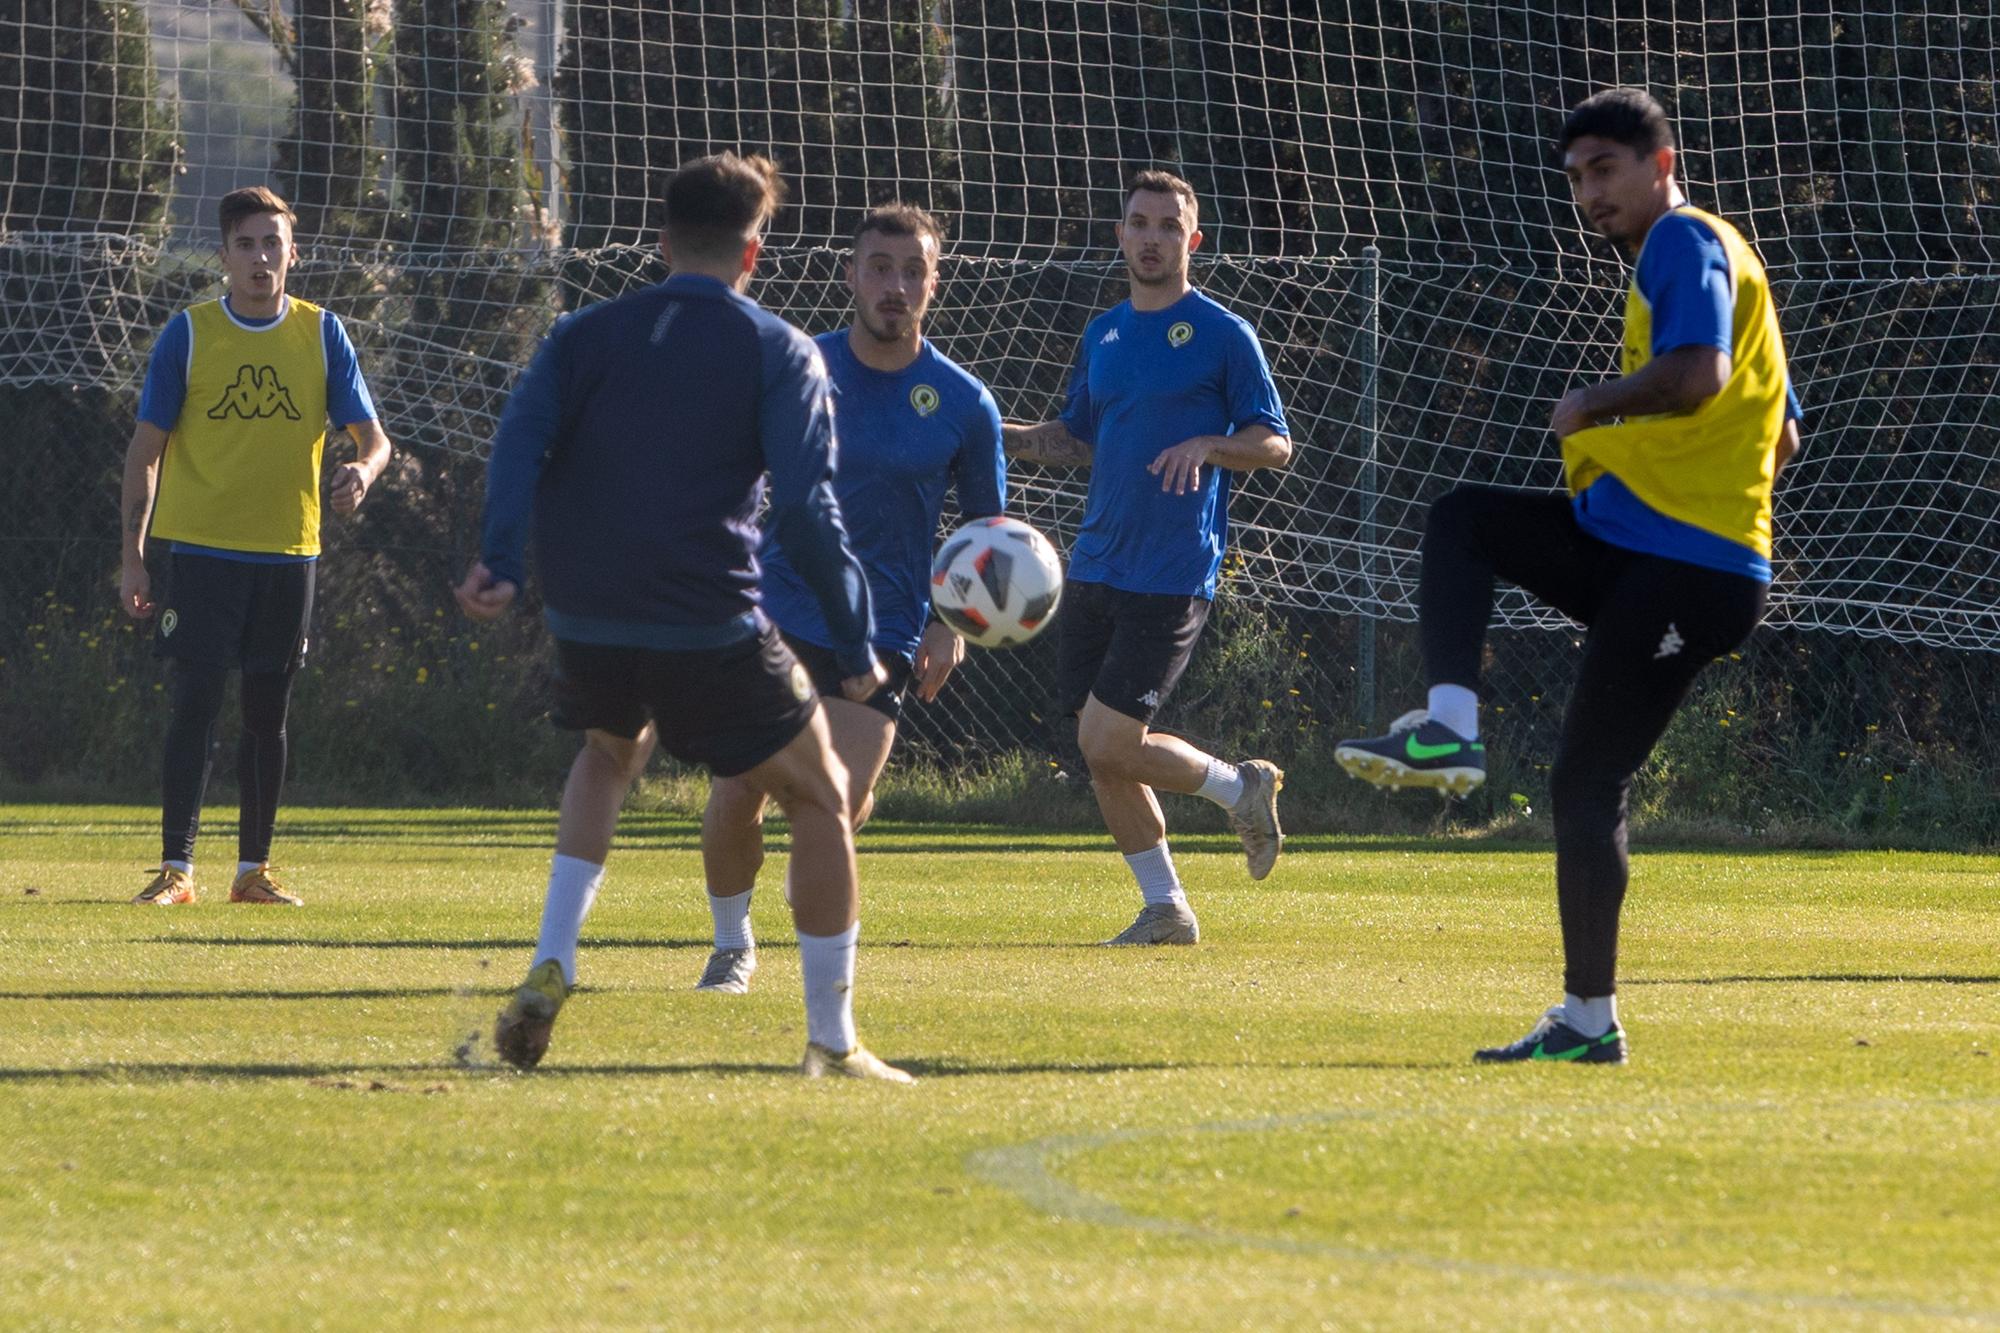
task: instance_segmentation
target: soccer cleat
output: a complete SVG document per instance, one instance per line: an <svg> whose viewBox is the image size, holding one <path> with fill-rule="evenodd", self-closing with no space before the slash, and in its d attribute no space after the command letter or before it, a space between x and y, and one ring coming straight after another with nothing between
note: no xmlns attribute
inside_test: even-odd
<svg viewBox="0 0 2000 1333"><path fill-rule="evenodd" d="M1565 1023L1565 1006L1559 1004L1549 1008L1527 1036L1509 1045L1475 1051L1474 1062L1497 1063L1532 1061L1620 1064L1626 1063L1628 1052L1622 1028L1615 1025L1599 1037L1587 1037Z"/></svg>
<svg viewBox="0 0 2000 1333"><path fill-rule="evenodd" d="M136 904L165 906L194 903L197 897L192 874L163 864L150 883L130 901Z"/></svg>
<svg viewBox="0 0 2000 1333"><path fill-rule="evenodd" d="M912 1075L885 1062L858 1044L843 1056L818 1043L808 1042L799 1071L807 1078L840 1077L873 1080L906 1085L916 1082Z"/></svg>
<svg viewBox="0 0 2000 1333"><path fill-rule="evenodd" d="M547 1050L555 1018L571 990L565 981L560 963L554 959L547 959L533 967L506 1007L498 1014L494 1034L495 1047L502 1058L523 1071L535 1067Z"/></svg>
<svg viewBox="0 0 2000 1333"><path fill-rule="evenodd" d="M1477 740L1469 740L1433 719L1426 710L1414 710L1398 718L1387 736L1340 741L1334 758L1350 775L1384 788L1418 787L1436 789L1464 797L1485 780L1484 745Z"/></svg>
<svg viewBox="0 0 2000 1333"><path fill-rule="evenodd" d="M288 892L271 877L271 865L266 863L238 875L232 885L229 897L230 903L246 903L303 906L302 899Z"/></svg>
<svg viewBox="0 0 2000 1333"><path fill-rule="evenodd" d="M1195 916L1186 905L1170 903L1153 903L1144 905L1132 924L1117 936L1103 943L1106 947L1152 945L1193 945L1199 941L1199 927Z"/></svg>
<svg viewBox="0 0 2000 1333"><path fill-rule="evenodd" d="M1277 794L1283 787L1284 773L1267 760L1249 760L1237 766L1243 785L1243 793L1228 814L1231 829L1240 839L1246 855L1250 878L1254 881L1262 880L1270 873L1282 849L1283 837L1277 814Z"/></svg>
<svg viewBox="0 0 2000 1333"><path fill-rule="evenodd" d="M697 990L733 994L747 994L750 979L757 969L758 961L755 949L727 949L717 948L711 952L702 976L695 986Z"/></svg>

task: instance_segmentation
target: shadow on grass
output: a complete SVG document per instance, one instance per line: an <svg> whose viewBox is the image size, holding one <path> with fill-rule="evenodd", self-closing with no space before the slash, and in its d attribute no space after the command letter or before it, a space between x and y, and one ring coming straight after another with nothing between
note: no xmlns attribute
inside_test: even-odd
<svg viewBox="0 0 2000 1333"><path fill-rule="evenodd" d="M190 1000L314 1001L319 1000L386 1000L497 997L511 993L511 989L491 988L422 987L418 988L359 988L331 990L128 990L27 992L23 991L0 991L0 1000L136 1002Z"/></svg>
<svg viewBox="0 0 2000 1333"><path fill-rule="evenodd" d="M503 952L534 949L539 942L531 938L447 939L398 938L374 939L170 935L151 937L131 942L206 947L316 948L338 950L442 950ZM913 949L980 953L1055 950L1103 950L1102 942L1092 939L1029 941L981 941L974 943L946 940L868 939L860 945L863 955L876 951ZM582 953L605 949L710 950L714 941L708 937L646 939L616 938L584 938L578 947ZM796 940L776 935L769 941L758 940L758 952L796 952ZM1133 957L1163 956L1158 954L1132 953ZM1177 953L1169 956L1197 956Z"/></svg>
<svg viewBox="0 0 2000 1333"><path fill-rule="evenodd" d="M2000 975L1933 974L1913 973L1850 973L1779 974L1763 975L1741 974L1708 977L1621 979L1621 984L1629 986L1707 986L1741 984L1800 984L1823 983L2000 985Z"/></svg>
<svg viewBox="0 0 2000 1333"><path fill-rule="evenodd" d="M430 1078L443 1074L510 1078L565 1079L739 1075L797 1075L797 1064L706 1061L671 1064L552 1065L521 1073L497 1065L470 1069L449 1060L397 1064L171 1063L119 1063L67 1068L0 1067L0 1083L166 1082L220 1080L269 1081L395 1076ZM981 1065L916 1059L897 1062L920 1079L1038 1075L1100 1075L1207 1070L1438 1070L1459 1068L1457 1062L1341 1061L1313 1062L1172 1062L1128 1061ZM413 1091L386 1087L378 1091Z"/></svg>

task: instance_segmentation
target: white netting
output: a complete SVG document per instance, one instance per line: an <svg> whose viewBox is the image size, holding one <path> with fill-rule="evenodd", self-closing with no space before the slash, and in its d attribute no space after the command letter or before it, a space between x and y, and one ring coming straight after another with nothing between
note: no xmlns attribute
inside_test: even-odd
<svg viewBox="0 0 2000 1333"><path fill-rule="evenodd" d="M1009 416L1040 419L1055 408L1084 322L1123 295L1110 228L1127 170L1156 163L1189 177L1204 199L1200 285L1256 323L1277 371L1300 448L1292 470L1245 483L1232 512L1243 562L1231 589L1284 611L1410 621L1424 507L1460 479L1550 488L1560 480L1546 415L1564 389L1613 369L1624 270L1576 221L1550 144L1566 107L1599 86L1641 83L1669 103L1693 200L1738 222L1770 268L1808 425L1806 451L1779 494L1776 623L1990 651L2000 647L2000 415L1992 381L2000 358L2000 137L1994 12L1984 0L1884 8L1861 0L1773 1L1752 14L1695 0L1644 0L1611 20L1583 0L1499 4L1071 3L833 0L818 4L496 0L260 0L58 4L31 0L1 27L0 84L19 109L1 132L0 384L134 389L152 335L173 305L213 290L211 205L227 186L269 179L298 203L309 258L294 286L347 316L394 437L444 460L483 453L512 376L556 312L659 278L652 200L678 160L723 147L771 152L795 194L773 234L759 296L814 333L845 319L839 246L858 209L893 194L943 211L955 232L932 332L948 353L990 381ZM1083 478L1026 470L1018 478L1027 516L1063 539L1077 516ZM1502 613L1517 628L1557 623L1511 595ZM429 541L466 540L463 516L423 527Z"/></svg>

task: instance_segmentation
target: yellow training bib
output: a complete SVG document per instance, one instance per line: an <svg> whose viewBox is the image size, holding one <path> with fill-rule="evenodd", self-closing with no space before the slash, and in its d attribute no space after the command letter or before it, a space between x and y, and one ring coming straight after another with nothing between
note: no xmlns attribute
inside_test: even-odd
<svg viewBox="0 0 2000 1333"><path fill-rule="evenodd" d="M1771 497L1776 470L1776 446L1785 421L1788 381L1783 342L1766 274L1755 252L1731 224L1703 211L1684 206L1674 211L1700 221L1718 237L1728 254L1734 290L1730 378L1720 392L1692 412L1638 416L1576 432L1561 441L1568 487L1575 495L1609 472L1653 510L1769 556L1772 548ZM1622 370L1628 375L1651 361L1652 313L1634 278L1626 296Z"/></svg>
<svg viewBox="0 0 2000 1333"><path fill-rule="evenodd" d="M251 328L237 322L219 299L189 308L191 340L186 397L163 457L151 534L159 538L246 552L317 556L320 549L320 471L327 424L327 384L321 308L288 296L284 316L269 327Z"/></svg>

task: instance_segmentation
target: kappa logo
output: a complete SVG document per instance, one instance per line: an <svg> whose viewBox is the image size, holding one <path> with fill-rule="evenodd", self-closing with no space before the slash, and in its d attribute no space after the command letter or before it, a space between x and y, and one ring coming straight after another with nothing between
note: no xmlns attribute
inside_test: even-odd
<svg viewBox="0 0 2000 1333"><path fill-rule="evenodd" d="M1119 330L1115 327L1107 332L1100 340L1098 345L1102 346L1111 344L1119 340Z"/></svg>
<svg viewBox="0 0 2000 1333"><path fill-rule="evenodd" d="M1169 328L1167 336L1170 346L1177 348L1186 345L1194 338L1194 329L1192 324L1186 321L1178 321Z"/></svg>
<svg viewBox="0 0 2000 1333"><path fill-rule="evenodd" d="M920 417L927 417L932 414L939 408L941 400L939 392L932 386L927 384L918 384L912 388L908 399L912 407Z"/></svg>
<svg viewBox="0 0 2000 1333"><path fill-rule="evenodd" d="M660 345L683 307L677 301L668 303L656 320L649 337L649 343L654 346Z"/></svg>
<svg viewBox="0 0 2000 1333"><path fill-rule="evenodd" d="M220 399L206 414L210 419L223 420L233 415L246 420L255 420L280 416L293 421L300 420L300 415L288 390L279 380L275 368L269 365L255 366L246 364L239 367L235 381L225 389Z"/></svg>
<svg viewBox="0 0 2000 1333"><path fill-rule="evenodd" d="M1676 623L1671 622L1661 640L1658 649L1652 657L1655 661L1679 654L1685 645L1685 639L1679 634Z"/></svg>
<svg viewBox="0 0 2000 1333"><path fill-rule="evenodd" d="M1157 708L1162 700L1158 689L1149 689L1146 693L1140 696L1138 702L1149 708Z"/></svg>

